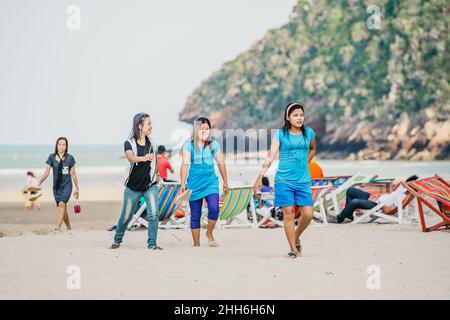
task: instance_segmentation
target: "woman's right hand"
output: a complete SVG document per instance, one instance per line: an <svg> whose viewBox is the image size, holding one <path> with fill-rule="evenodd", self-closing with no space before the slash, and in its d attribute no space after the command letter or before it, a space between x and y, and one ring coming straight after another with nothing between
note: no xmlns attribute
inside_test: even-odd
<svg viewBox="0 0 450 320"><path fill-rule="evenodd" d="M260 188L261 190L262 184L262 177L258 176L258 177L255 182L253 186L253 193L255 194L259 193Z"/></svg>
<svg viewBox="0 0 450 320"><path fill-rule="evenodd" d="M180 189L180 193L182 193L186 191L186 185L182 183Z"/></svg>

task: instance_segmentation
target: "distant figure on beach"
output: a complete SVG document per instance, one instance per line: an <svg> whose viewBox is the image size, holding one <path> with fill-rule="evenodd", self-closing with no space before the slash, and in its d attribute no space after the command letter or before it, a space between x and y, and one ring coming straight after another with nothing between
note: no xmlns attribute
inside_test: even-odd
<svg viewBox="0 0 450 320"><path fill-rule="evenodd" d="M173 180L168 180L168 175L167 171L169 170L173 175L174 171L168 159L166 149L163 145L159 145L161 146L158 146L158 154L157 158L158 166L158 171L160 178L162 178L164 182L176 182Z"/></svg>
<svg viewBox="0 0 450 320"><path fill-rule="evenodd" d="M282 207L285 233L290 247L289 258L295 258L301 255L301 248L300 237L311 221L313 216L313 203L311 189L311 179L308 164L314 156L316 152L316 144L315 133L311 128L304 125L305 120L304 107L296 101L287 105L283 114L284 126L275 133L269 153L254 184L253 189L255 194L259 191L262 185L262 179L274 160L278 153L280 154L279 164L275 176L275 207ZM297 227L295 227L294 217L295 215L294 206L298 206L301 214Z"/></svg>
<svg viewBox="0 0 450 320"><path fill-rule="evenodd" d="M27 177L26 184L22 191L25 200L24 207L31 210L35 207L39 210L40 210L40 203L38 199L43 195L39 192L41 188L39 186L39 182L35 176L33 172L29 171L26 173Z"/></svg>
<svg viewBox="0 0 450 320"><path fill-rule="evenodd" d="M58 221L54 231L61 231L61 226L63 222L65 223L67 230L72 230L67 209L67 205L72 193L72 180L75 187L74 198L79 199L79 193L78 180L75 167L75 160L73 156L68 153L68 140L64 137L59 137L56 142L54 153L50 154L46 162L47 165L43 174L39 181L39 188L49 175L52 168L53 170L53 192L56 204L58 208Z"/></svg>
<svg viewBox="0 0 450 320"><path fill-rule="evenodd" d="M149 138L152 131L152 124L150 116L145 113L139 113L134 116L133 121L132 131L128 140L124 142L124 153L130 165L128 176L125 182L125 186L122 211L117 225L113 243L110 248L115 249L119 248L127 227L138 207L140 198L143 196L147 207L148 225L148 231L147 248L153 250L163 250L157 243L157 238L159 218L159 209L157 163L156 149Z"/></svg>
<svg viewBox="0 0 450 320"><path fill-rule="evenodd" d="M192 138L184 145L182 152L182 163L180 172L181 184L181 193L190 188L192 192L189 202L191 217L191 229L194 246L200 246L200 220L202 211L203 201L206 200L208 207L208 223L206 235L208 242L208 246L215 247L218 245L213 236L213 229L218 219L219 209L219 181L214 169L214 161L216 161L223 180L223 192L228 193L228 185L227 172L222 153L219 145L211 136L211 125L209 120L203 117L199 117L194 121Z"/></svg>
<svg viewBox="0 0 450 320"><path fill-rule="evenodd" d="M260 191L264 193L268 193L273 192L274 188L271 186L270 187L270 182L268 178L269 177L264 176L262 179L262 186L260 190Z"/></svg>
<svg viewBox="0 0 450 320"><path fill-rule="evenodd" d="M309 164L308 164L311 177L311 179L317 179L325 177L321 168L316 162L312 161L310 161Z"/></svg>
<svg viewBox="0 0 450 320"><path fill-rule="evenodd" d="M270 182L268 177L264 176L262 179L262 186L260 190L261 193L271 193L271 195L274 191L274 189L270 184ZM267 207L273 207L273 202L270 200L265 200L261 199L258 201L254 200L257 202L256 207L260 208L264 206ZM270 221L267 222L270 223Z"/></svg>
<svg viewBox="0 0 450 320"><path fill-rule="evenodd" d="M389 194L379 195L381 196L373 195L358 188L352 187L347 190L345 208L336 216L328 216L326 220L330 223L349 223L353 221L354 217L353 215L356 210L369 210L380 204L384 204L382 211L387 214L392 212L397 209L399 194L401 202L406 196L406 189L400 184L397 189ZM413 181L418 179L418 175L413 175L405 180L405 182Z"/></svg>

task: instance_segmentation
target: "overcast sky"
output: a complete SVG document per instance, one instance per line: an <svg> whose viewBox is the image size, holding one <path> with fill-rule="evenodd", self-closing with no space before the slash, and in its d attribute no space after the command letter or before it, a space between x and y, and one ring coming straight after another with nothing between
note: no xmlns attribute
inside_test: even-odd
<svg viewBox="0 0 450 320"><path fill-rule="evenodd" d="M169 142L172 131L179 126L178 116L187 98L198 85L225 62L234 58L264 36L267 30L278 27L286 22L296 0L126 0L89 0L83 1L45 0L0 0L0 144L53 144L57 136L67 136L72 144L121 144L131 129L131 116L140 111L151 113L154 124L154 139L161 143ZM81 10L79 31L67 28L67 19L75 17L66 11L70 5L77 5Z"/></svg>

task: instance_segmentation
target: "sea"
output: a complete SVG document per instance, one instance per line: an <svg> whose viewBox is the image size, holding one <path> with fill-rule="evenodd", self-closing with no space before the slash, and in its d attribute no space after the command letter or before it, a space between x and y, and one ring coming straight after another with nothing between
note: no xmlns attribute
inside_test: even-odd
<svg viewBox="0 0 450 320"><path fill-rule="evenodd" d="M122 145L69 145L69 153L73 155L75 159L80 188L87 187L99 187L104 188L122 186L126 175L128 164L124 156ZM450 180L450 161L374 161L324 160L316 159L315 161L321 166L326 176L347 175L358 173L372 175L376 175L380 178L405 178L416 173L420 178L437 174ZM48 156L54 151L54 145L13 146L2 145L0 149L0 191L20 190L25 184L27 171L33 171L38 178L43 173ZM252 184L260 169L263 159L236 162L227 156L226 161L230 184ZM174 180L179 180L179 172L180 160L178 152L174 152L171 161L176 173L168 177ZM277 165L276 161L266 175L273 178ZM45 184L50 185L50 176Z"/></svg>

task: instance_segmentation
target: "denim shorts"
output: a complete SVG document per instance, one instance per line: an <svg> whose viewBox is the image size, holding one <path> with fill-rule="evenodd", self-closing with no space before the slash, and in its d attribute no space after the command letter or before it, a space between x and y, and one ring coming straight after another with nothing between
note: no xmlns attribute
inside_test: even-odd
<svg viewBox="0 0 450 320"><path fill-rule="evenodd" d="M274 206L279 207L287 207L296 205L297 206L313 206L313 203L311 189L311 183L295 183L275 182L275 201Z"/></svg>

